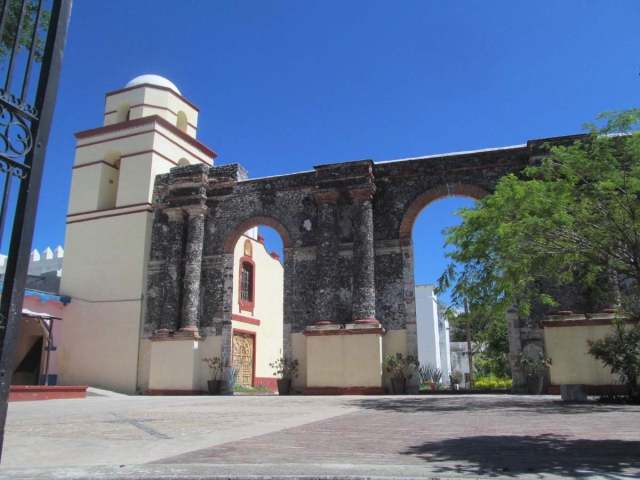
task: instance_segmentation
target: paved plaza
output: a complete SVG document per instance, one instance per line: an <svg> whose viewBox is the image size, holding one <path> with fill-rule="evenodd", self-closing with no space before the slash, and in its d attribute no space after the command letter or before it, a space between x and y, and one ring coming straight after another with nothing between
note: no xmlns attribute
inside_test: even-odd
<svg viewBox="0 0 640 480"><path fill-rule="evenodd" d="M299 476L334 478L358 477L435 478L582 478L623 479L640 478L640 407L595 404L564 404L556 397L499 396L316 397L294 396L176 397L90 397L86 399L10 403L0 478L213 478L218 477L271 478Z"/></svg>

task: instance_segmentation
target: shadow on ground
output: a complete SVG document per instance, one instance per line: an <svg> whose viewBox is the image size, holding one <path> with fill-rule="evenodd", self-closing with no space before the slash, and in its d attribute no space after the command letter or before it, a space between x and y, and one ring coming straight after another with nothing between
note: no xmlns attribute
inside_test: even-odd
<svg viewBox="0 0 640 480"><path fill-rule="evenodd" d="M452 439L412 446L400 453L415 456L433 465L437 473L474 474L489 476L508 476L517 477L523 474L550 474L572 478L587 477L595 472L604 477L618 478L622 477L639 478L640 472L640 441L572 439L555 435L534 436L478 436ZM437 465L446 461L448 465Z"/></svg>
<svg viewBox="0 0 640 480"><path fill-rule="evenodd" d="M511 411L520 413L524 410L537 414L554 414L567 415L614 412L640 412L640 406L603 404L593 401L585 403L567 403L554 397L539 398L523 397L482 397L478 396L454 397L417 396L392 398L394 397L356 400L349 405L361 408L386 412L409 413L464 412L468 413L501 410L505 412Z"/></svg>

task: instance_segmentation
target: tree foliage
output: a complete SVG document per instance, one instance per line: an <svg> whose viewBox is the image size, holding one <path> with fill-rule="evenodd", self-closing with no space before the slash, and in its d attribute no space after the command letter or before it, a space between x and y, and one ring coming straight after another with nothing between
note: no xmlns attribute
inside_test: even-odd
<svg viewBox="0 0 640 480"><path fill-rule="evenodd" d="M593 357L602 361L606 367L610 367L611 373L620 374L627 387L627 396L633 403L640 403L640 390L637 382L640 377L640 324L628 325L621 321L615 321L612 327L612 332L603 339L593 342L589 342L589 352Z"/></svg>
<svg viewBox="0 0 640 480"><path fill-rule="evenodd" d="M0 45L0 61L2 62L9 57L13 49L21 12L23 0L3 0L0 4L3 9L7 1L9 2L9 7ZM29 50L31 47L34 30L37 17L39 2L35 0L28 0L26 4L26 11L18 44L17 52L21 52L24 49ZM46 35L39 34L36 39L36 47L34 56L35 62L41 62L43 56L46 40ZM50 16L50 12L44 10L43 12L39 28L42 32L46 32L49 28Z"/></svg>
<svg viewBox="0 0 640 480"><path fill-rule="evenodd" d="M447 255L452 261L439 280L440 291L452 287L452 301L458 306L466 300L481 307L504 309L516 303L522 316L528 314L533 301L554 305L554 298L536 288L536 282L543 281L558 285L578 281L585 287L594 288L601 286L600 279L616 277L627 279L632 286L631 293L637 293L640 278L640 109L601 114L596 124L587 125L588 132L570 145L546 145L546 155L541 161L525 170L522 176L510 175L501 179L494 194L479 201L474 208L461 209L462 224L446 229L446 244L454 247Z"/></svg>

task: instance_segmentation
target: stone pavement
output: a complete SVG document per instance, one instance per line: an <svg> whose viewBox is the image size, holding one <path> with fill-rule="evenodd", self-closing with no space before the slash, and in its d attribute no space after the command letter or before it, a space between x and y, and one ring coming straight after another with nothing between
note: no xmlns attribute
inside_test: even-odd
<svg viewBox="0 0 640 480"><path fill-rule="evenodd" d="M277 478L301 476L336 478L523 478L528 479L557 478L623 479L640 478L640 407L587 404L566 405L554 397L498 396L342 397L237 397L120 397L11 403L0 478Z"/></svg>

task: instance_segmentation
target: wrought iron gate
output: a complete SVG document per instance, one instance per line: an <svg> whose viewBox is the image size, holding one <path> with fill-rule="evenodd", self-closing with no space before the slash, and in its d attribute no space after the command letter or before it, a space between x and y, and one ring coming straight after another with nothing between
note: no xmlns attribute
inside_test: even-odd
<svg viewBox="0 0 640 480"><path fill-rule="evenodd" d="M72 0L0 0L0 83L0 115L0 184L3 188L0 201L0 241L5 240L5 223L10 219L11 229L6 232L10 239L5 277L0 304L0 456L2 451L8 399L13 368L13 360L21 314L38 199L46 150L56 97L71 8Z"/></svg>

